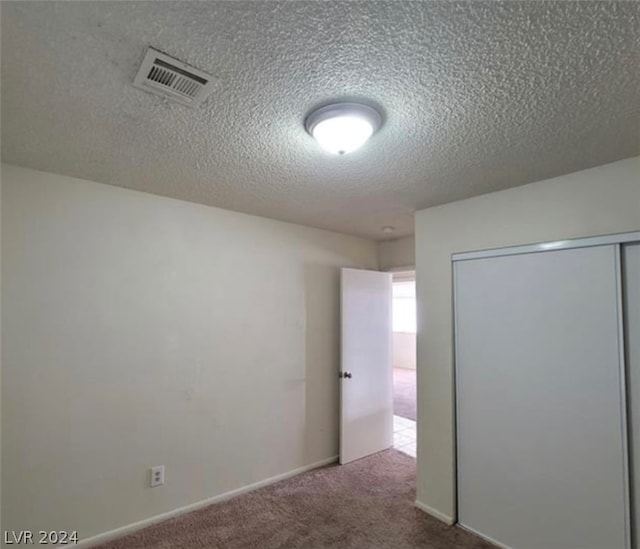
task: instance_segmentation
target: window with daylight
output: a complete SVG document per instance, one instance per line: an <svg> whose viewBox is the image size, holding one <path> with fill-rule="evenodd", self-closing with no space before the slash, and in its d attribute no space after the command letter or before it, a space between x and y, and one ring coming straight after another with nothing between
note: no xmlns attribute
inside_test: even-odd
<svg viewBox="0 0 640 549"><path fill-rule="evenodd" d="M415 281L393 282L393 332L416 333L416 302Z"/></svg>

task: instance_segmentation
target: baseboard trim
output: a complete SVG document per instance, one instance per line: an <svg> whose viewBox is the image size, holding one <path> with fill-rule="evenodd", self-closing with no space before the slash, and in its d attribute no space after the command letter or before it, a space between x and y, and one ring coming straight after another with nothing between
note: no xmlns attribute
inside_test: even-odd
<svg viewBox="0 0 640 549"><path fill-rule="evenodd" d="M417 508L450 526L454 524L455 520L451 517L440 511L417 500L413 503Z"/></svg>
<svg viewBox="0 0 640 549"><path fill-rule="evenodd" d="M459 527L495 545L499 548L504 549L512 549L512 548L490 537L480 533L472 528L459 524Z"/></svg>
<svg viewBox="0 0 640 549"><path fill-rule="evenodd" d="M87 538L78 542L74 547L81 548L89 548L130 534L147 527L164 521L238 496L301 474L333 463L338 462L338 455L271 477L213 497L209 498L139 521Z"/></svg>

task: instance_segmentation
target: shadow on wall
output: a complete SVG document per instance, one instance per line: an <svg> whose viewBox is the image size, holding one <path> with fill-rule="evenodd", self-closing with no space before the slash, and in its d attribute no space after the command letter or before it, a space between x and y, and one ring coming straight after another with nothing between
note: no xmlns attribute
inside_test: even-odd
<svg viewBox="0 0 640 549"><path fill-rule="evenodd" d="M305 264L303 268L304 277L306 326L305 345L306 375L305 398L305 442L304 457L305 463L311 463L327 458L326 448L331 448L331 455L337 455L339 443L339 387L338 376L340 360L340 268L332 266Z"/></svg>

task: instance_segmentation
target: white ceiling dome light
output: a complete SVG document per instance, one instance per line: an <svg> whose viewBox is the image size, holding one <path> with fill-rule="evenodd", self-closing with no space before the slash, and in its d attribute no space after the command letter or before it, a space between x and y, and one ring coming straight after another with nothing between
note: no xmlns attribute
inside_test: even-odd
<svg viewBox="0 0 640 549"><path fill-rule="evenodd" d="M329 152L342 155L354 151L363 145L380 126L382 121L380 114L374 108L358 103L335 103L316 110L308 115L305 122L305 129L317 140L321 147Z"/></svg>

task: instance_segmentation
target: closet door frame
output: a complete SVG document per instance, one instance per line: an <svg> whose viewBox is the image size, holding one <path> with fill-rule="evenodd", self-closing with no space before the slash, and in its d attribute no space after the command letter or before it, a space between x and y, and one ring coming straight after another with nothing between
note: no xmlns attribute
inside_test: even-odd
<svg viewBox="0 0 640 549"><path fill-rule="evenodd" d="M623 287L623 327L625 342L625 355L627 378L627 419L631 510L631 538L635 549L640 541L640 511L639 507L640 499L640 453L636 454L638 458L634 460L634 451L638 446L638 437L639 427L638 416L640 412L640 400L638 396L640 389L640 372L632 370L634 364L638 364L640 346L631 347L632 330L640 330L640 317L630 311L634 303L631 299L637 299L640 295L637 288L629 280L630 268L628 247L624 245L627 244L639 249L633 253L638 253L638 258L632 259L631 265L638 266L637 262L640 258L640 241L621 244L621 252Z"/></svg>
<svg viewBox="0 0 640 549"><path fill-rule="evenodd" d="M463 260L524 254L557 250L590 247L604 245L631 243L640 241L640 231L633 231L624 233L563 240L551 241L507 247L465 252L453 253L451 257L452 262Z"/></svg>
<svg viewBox="0 0 640 549"><path fill-rule="evenodd" d="M544 242L499 248L455 253L451 255L452 266L453 310L453 340L454 366L453 370L454 408L454 476L455 480L454 499L454 519L459 526L464 527L459 521L459 445L459 391L457 369L457 339L456 291L454 262L466 260L525 254L608 245L615 245L618 312L618 322L620 385L622 407L621 414L623 434L623 471L626 481L624 485L625 513L625 534L627 548L635 547L638 540L634 539L639 533L633 531L631 518L637 504L634 500L631 489L633 481L631 468L632 460L628 425L630 412L628 398L626 355L624 321L624 305L621 249L623 244L640 242L640 231L624 233ZM496 540L488 540L495 544Z"/></svg>

